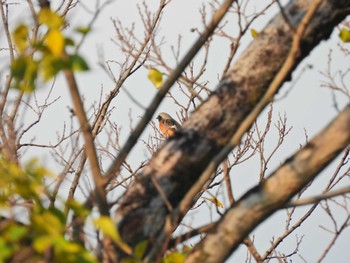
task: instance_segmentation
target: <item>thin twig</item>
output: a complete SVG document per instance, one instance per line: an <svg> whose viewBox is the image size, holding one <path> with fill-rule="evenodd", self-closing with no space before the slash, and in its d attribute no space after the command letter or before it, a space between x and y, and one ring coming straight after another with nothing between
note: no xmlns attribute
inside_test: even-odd
<svg viewBox="0 0 350 263"><path fill-rule="evenodd" d="M290 202L287 204L286 204L285 208L289 208L294 207L301 206L318 203L323 200L329 199L333 197L345 194L350 193L350 186L345 187L341 188L340 189L329 192L315 196L307 198L301 199L294 201Z"/></svg>

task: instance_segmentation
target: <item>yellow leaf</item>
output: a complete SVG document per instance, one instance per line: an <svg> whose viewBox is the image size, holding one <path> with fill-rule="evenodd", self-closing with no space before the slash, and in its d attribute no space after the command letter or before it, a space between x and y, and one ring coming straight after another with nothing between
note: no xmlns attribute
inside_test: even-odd
<svg viewBox="0 0 350 263"><path fill-rule="evenodd" d="M26 25L20 24L22 25L17 26L13 33L13 39L16 46L20 52L22 52L26 49L28 45L28 40L27 42L29 30Z"/></svg>
<svg viewBox="0 0 350 263"><path fill-rule="evenodd" d="M94 223L98 229L102 231L103 233L111 238L115 241L115 240L120 239L120 237L117 232L115 226L110 218L106 216L101 216L101 217L95 220L94 219Z"/></svg>
<svg viewBox="0 0 350 263"><path fill-rule="evenodd" d="M181 263L185 262L186 257L185 254L178 252L174 252L166 256L163 260L164 263Z"/></svg>
<svg viewBox="0 0 350 263"><path fill-rule="evenodd" d="M71 208L73 210L75 215L81 217L86 217L90 214L90 210L85 207L86 206L73 199L70 200L67 200L67 203L70 209Z"/></svg>
<svg viewBox="0 0 350 263"><path fill-rule="evenodd" d="M50 30L46 36L46 43L47 47L55 57L60 57L62 54L64 47L65 40L60 30L58 29L52 29L54 30Z"/></svg>
<svg viewBox="0 0 350 263"><path fill-rule="evenodd" d="M192 248L186 245L185 244L182 248L182 252L185 254L186 254L192 251Z"/></svg>
<svg viewBox="0 0 350 263"><path fill-rule="evenodd" d="M224 208L223 207L223 205L217 198L213 197L209 198L203 197L205 199L213 203L214 204L218 207Z"/></svg>
<svg viewBox="0 0 350 263"><path fill-rule="evenodd" d="M57 216L50 211L45 211L41 214L33 214L31 220L32 220L32 224L38 229L39 229L53 238L58 236L62 234L64 230L65 226L60 220Z"/></svg>
<svg viewBox="0 0 350 263"><path fill-rule="evenodd" d="M126 254L131 255L132 255L132 249L124 242L122 240L114 224L111 219L107 216L101 216L101 217L93 221L97 229L101 230L104 235L110 237Z"/></svg>
<svg viewBox="0 0 350 263"><path fill-rule="evenodd" d="M340 30L339 34L339 38L345 43L350 42L350 30L344 28Z"/></svg>
<svg viewBox="0 0 350 263"><path fill-rule="evenodd" d="M158 70L154 68L150 68L149 72L147 76L149 80L153 83L156 88L160 88L162 86L163 82L162 73Z"/></svg>
<svg viewBox="0 0 350 263"><path fill-rule="evenodd" d="M42 236L35 238L33 245L34 249L39 252L43 252L52 245L53 241L53 237L52 237L49 235L46 235Z"/></svg>
<svg viewBox="0 0 350 263"><path fill-rule="evenodd" d="M63 19L58 14L54 12L49 8L42 8L39 13L38 15L38 19L41 24L45 24L46 25L51 29L57 29L63 25Z"/></svg>
<svg viewBox="0 0 350 263"><path fill-rule="evenodd" d="M63 65L62 60L59 59L54 57L53 55L45 55L41 61L40 74L44 81L48 81L49 80L53 77L57 75L59 71L63 68Z"/></svg>
<svg viewBox="0 0 350 263"><path fill-rule="evenodd" d="M256 39L259 35L259 34L255 29L251 29L250 31L253 38Z"/></svg>
<svg viewBox="0 0 350 263"><path fill-rule="evenodd" d="M82 248L79 244L67 241L63 236L58 236L60 237L55 238L54 242L55 250L58 252L62 252L60 251L70 254L75 254L82 253L83 249Z"/></svg>
<svg viewBox="0 0 350 263"><path fill-rule="evenodd" d="M26 68L26 70L24 76L24 80L27 87L28 85L28 89L26 89L22 88L23 91L31 92L32 91L35 89L35 80L37 79L38 67L38 63L30 58L28 58Z"/></svg>

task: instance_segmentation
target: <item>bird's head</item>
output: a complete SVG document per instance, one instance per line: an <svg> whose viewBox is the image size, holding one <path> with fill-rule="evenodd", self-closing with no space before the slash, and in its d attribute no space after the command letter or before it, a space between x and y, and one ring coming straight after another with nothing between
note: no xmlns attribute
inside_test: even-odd
<svg viewBox="0 0 350 263"><path fill-rule="evenodd" d="M171 116L168 114L164 112L160 112L162 113L159 113L156 119L159 121L164 120L171 119Z"/></svg>

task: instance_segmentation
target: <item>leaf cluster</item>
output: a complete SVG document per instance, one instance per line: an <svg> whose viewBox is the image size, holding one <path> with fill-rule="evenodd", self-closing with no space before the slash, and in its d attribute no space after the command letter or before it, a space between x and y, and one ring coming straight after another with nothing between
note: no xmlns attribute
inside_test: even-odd
<svg viewBox="0 0 350 263"><path fill-rule="evenodd" d="M49 258L54 259L54 262L97 262L93 255L89 252L80 244L72 241L66 238L67 228L66 230L67 217L60 209L54 208L46 207L45 203L45 198L48 194L44 186L44 179L51 175L49 171L40 165L37 160L32 159L22 168L15 164L0 158L0 207L3 212L2 214L15 215L12 217L2 217L0 223L0 230L1 234L0 241L0 262L4 262L8 260L31 260L43 258L49 253ZM70 206L77 214L81 214L83 208L77 204ZM25 211L17 211L21 204L31 211L28 217ZM20 221L29 221L24 223Z"/></svg>
<svg viewBox="0 0 350 263"><path fill-rule="evenodd" d="M83 57L76 53L70 54L66 54L67 47L75 45L74 41L64 35L63 30L65 24L62 17L48 8L43 8L37 15L38 26L36 30L31 30L29 26L25 24L20 24L13 30L13 38L16 50L18 55L11 65L11 72L14 79L14 87L23 91L34 91L37 82L39 78L45 82L53 78L61 71L67 69L75 71L85 71L89 69L88 65ZM39 36L35 35L32 31L44 33ZM88 32L77 29L80 34L85 34Z"/></svg>

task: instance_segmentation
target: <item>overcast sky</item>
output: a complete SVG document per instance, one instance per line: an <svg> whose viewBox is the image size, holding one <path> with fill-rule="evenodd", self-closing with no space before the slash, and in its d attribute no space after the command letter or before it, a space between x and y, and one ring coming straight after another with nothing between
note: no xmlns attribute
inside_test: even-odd
<svg viewBox="0 0 350 263"><path fill-rule="evenodd" d="M337 45L339 41L336 28L331 39L323 42L300 65L293 75L294 80L307 65L311 65L290 90L290 84L286 83L277 96L278 100L274 104L273 120L277 120L279 114L287 116L287 125L293 127L285 142L271 163L268 169L268 174L296 150L305 143L305 130L310 137L327 124L337 113L333 106L330 90L320 87L324 77L319 73L326 70L330 51L332 50L332 63L334 70L349 68L349 60L340 53ZM111 39L116 40L116 34L111 19L119 19L124 25L130 27L135 21L135 33L141 37L143 33L137 8L141 1L132 0L126 1L114 1L105 8L99 16L81 50L83 55L88 58L91 71L78 74L78 83L85 100L86 108L98 100L102 87L106 95L113 87L113 82L97 64L99 56L98 50L103 52L106 60L122 59L123 55ZM192 27L202 29L199 11L201 4L209 1L195 0L179 1L173 0L166 9L158 34L166 39L162 53L172 61L170 45L176 45L180 33L182 37L182 54L186 51L196 38L196 34L191 31ZM295 235L301 236L305 234L299 252L307 262L315 262L329 242L331 235L320 229L319 224L329 225L329 219L321 209L317 209L313 216L282 244L283 252L287 254L293 252L296 242ZM60 101L48 110L44 117L44 122L33 130L39 143L54 143L57 131L61 130L69 115L69 107L72 107L64 81L59 76L52 97L61 97ZM121 143L129 135L129 112L133 117L133 127L143 112L122 90L111 106L117 107L110 119L121 126ZM248 162L233 170L234 198L239 198L244 192L257 183L259 167L259 159L253 158ZM157 91L147 77L147 70L141 69L125 83L124 88L146 108ZM253 232L259 252L263 253L269 246L273 233L276 237L284 231L285 223L285 211L280 211ZM208 87L215 88L219 73L228 53L228 43L217 40L212 46L205 76L209 82ZM346 230L332 249L324 262L347 262L350 257L349 244L349 230ZM85 26L90 20L92 15L80 7L74 9L67 18L73 27L78 25ZM204 208L199 212L191 212L187 221L193 225L198 226L209 222L208 209ZM308 195L320 193L336 163L319 177L308 193ZM261 30L268 21L278 10L274 7L252 25L257 31ZM175 116L179 109L170 99L166 99L157 112L165 111ZM148 154L139 144L141 151L134 151L128 160L135 165ZM246 248L240 248L228 262L243 262L246 257ZM276 132L272 131L266 146L266 151L271 151L276 142ZM254 39L248 33L240 45L239 52L243 51L246 45ZM251 1L251 13L255 7L258 11L265 1ZM151 10L155 10L159 0L146 0ZM29 19L29 15L19 11L20 16L12 17L13 21L20 19ZM82 1L92 11L96 1ZM39 156L51 163L48 153L43 151ZM38 98L43 98L48 90L42 89L37 92ZM259 120L259 124L264 125L266 118L266 110ZM297 214L302 215L308 208L297 208ZM304 262L297 256L293 256L293 262ZM143 138L147 138L150 131L149 127L143 134ZM180 99L181 94L174 86L173 91ZM0 66L2 82L3 80L4 65ZM346 104L346 99L339 99L342 107ZM210 209L214 218L218 218L214 209ZM28 157L39 153L28 152ZM0 39L0 45L4 46L4 39ZM30 112L26 120L30 123ZM236 30L232 24L232 30ZM32 133L28 138L33 137ZM0 58L4 56L0 53Z"/></svg>

